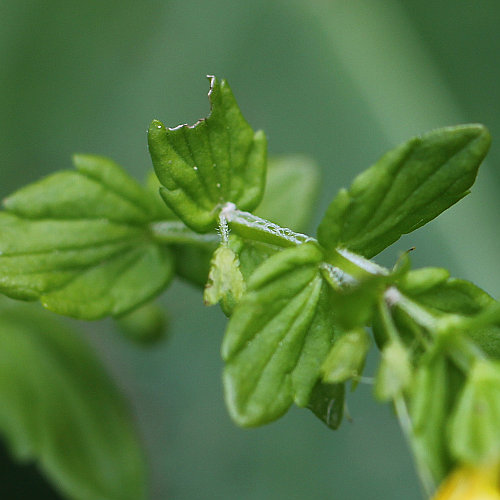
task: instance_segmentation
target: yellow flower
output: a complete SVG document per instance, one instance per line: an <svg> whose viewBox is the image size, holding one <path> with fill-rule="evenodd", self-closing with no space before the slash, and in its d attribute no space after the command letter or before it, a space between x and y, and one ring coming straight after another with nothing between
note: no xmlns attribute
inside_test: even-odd
<svg viewBox="0 0 500 500"><path fill-rule="evenodd" d="M437 492L432 500L500 500L500 491L498 483L498 467L461 466L449 475Z"/></svg>

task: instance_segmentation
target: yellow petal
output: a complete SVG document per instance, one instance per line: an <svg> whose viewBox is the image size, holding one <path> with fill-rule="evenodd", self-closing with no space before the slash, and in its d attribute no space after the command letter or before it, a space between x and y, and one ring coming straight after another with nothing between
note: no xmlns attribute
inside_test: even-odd
<svg viewBox="0 0 500 500"><path fill-rule="evenodd" d="M445 481L441 486L432 500L500 500L500 492L497 485L496 478L496 468L463 466L455 470Z"/></svg>

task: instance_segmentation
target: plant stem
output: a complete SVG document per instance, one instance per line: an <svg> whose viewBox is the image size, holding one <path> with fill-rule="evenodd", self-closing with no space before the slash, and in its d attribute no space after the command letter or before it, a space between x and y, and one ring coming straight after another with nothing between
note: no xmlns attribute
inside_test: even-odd
<svg viewBox="0 0 500 500"><path fill-rule="evenodd" d="M385 297L379 300L378 306L379 314L390 341L395 342L399 342L399 335L393 321L389 310L389 306Z"/></svg>
<svg viewBox="0 0 500 500"><path fill-rule="evenodd" d="M412 438L413 434L413 426L403 394L398 394L393 400L395 410L399 423L415 461L415 467L426 496L430 498L435 486L432 476L427 466L420 456L416 449ZM398 332L388 308L398 303L403 297L395 287L392 287L387 290L385 295L379 302L378 306L380 315L386 331L391 342L400 342Z"/></svg>
<svg viewBox="0 0 500 500"><path fill-rule="evenodd" d="M385 293L385 298L388 304L392 306L397 306L413 319L416 323L432 333L437 331L439 320L420 305L401 293L396 287L390 287Z"/></svg>
<svg viewBox="0 0 500 500"><path fill-rule="evenodd" d="M187 244L209 249L213 249L220 243L221 239L219 235L215 233L200 234L191 230L180 221L162 221L158 222L150 223L150 229L153 237L156 241L167 244Z"/></svg>
<svg viewBox="0 0 500 500"><path fill-rule="evenodd" d="M454 363L464 374L468 374L477 360L486 359L486 356L482 350L469 338L461 332L448 332L450 333L446 338L448 351L450 356Z"/></svg>
<svg viewBox="0 0 500 500"><path fill-rule="evenodd" d="M434 316L419 304L399 292L394 286L386 291L386 301L389 295L391 303L401 309L407 314L419 325L426 329L435 338L439 337L437 340L446 344L448 353L458 367L463 371L467 373L475 362L479 359L485 358L485 354L464 332L471 328L484 326L493 319L496 319L499 313L498 308L494 307L482 314L478 315L478 318L470 318L452 314L447 314L440 317Z"/></svg>
<svg viewBox="0 0 500 500"><path fill-rule="evenodd" d="M399 423L412 454L415 461L415 468L426 497L430 498L435 488L435 484L428 468L418 454L415 449L412 438L413 430L413 426L404 397L401 395L394 399L394 407Z"/></svg>
<svg viewBox="0 0 500 500"><path fill-rule="evenodd" d="M311 241L315 242L315 239L303 234L295 232L287 228L283 228L276 224L247 212L236 209L235 205L231 203L227 203L221 210L221 215L227 222L231 230L237 235L247 239L271 244L282 247L292 247L307 242Z"/></svg>
<svg viewBox="0 0 500 500"><path fill-rule="evenodd" d="M388 275L389 271L385 268L359 255L342 248L336 248L328 257L328 263L353 277L356 280L360 280L368 278L375 275Z"/></svg>

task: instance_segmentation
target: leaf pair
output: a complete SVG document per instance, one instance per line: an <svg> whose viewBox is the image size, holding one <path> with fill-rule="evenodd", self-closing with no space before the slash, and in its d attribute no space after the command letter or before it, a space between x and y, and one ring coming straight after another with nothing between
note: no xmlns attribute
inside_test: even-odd
<svg viewBox="0 0 500 500"><path fill-rule="evenodd" d="M481 125L466 125L440 129L410 140L387 153L374 165L356 178L349 190L341 190L329 207L318 229L318 241L329 251L345 248L369 258L375 255L398 239L401 235L411 232L436 217L467 194L476 177L477 170L490 145L490 133ZM167 129L157 119L151 123L148 136L150 152L157 175L163 185L161 193L168 206L193 230L204 233L217 227L219 210L227 203L232 203L240 210L254 210L263 197L266 171L266 145L264 135L260 132L254 133L243 117L226 81L210 77L210 90L211 114L192 126L184 125ZM281 194L267 199L263 211L270 205L274 213L283 214L286 220L287 183L293 181L293 164L286 167L287 176L280 179ZM306 201L315 181L311 170L311 181L305 183L303 193ZM273 222L281 223L281 214ZM299 196L295 203L303 201Z"/></svg>

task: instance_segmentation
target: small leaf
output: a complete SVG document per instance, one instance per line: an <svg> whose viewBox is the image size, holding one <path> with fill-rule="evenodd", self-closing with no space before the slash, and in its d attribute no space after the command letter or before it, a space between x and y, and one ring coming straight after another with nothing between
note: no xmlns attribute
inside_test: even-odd
<svg viewBox="0 0 500 500"><path fill-rule="evenodd" d="M407 233L411 232L433 219L468 194L477 174L478 167L489 149L490 135L482 125L464 125L436 130L411 140L387 153L374 165L355 179L349 191L341 190L328 209L318 229L318 240L325 248L332 250L337 247L345 248L369 258L375 255Z"/></svg>
<svg viewBox="0 0 500 500"><path fill-rule="evenodd" d="M240 210L253 210L262 199L265 183L267 144L263 132L254 132L242 115L227 82L211 76L209 96L211 107L210 115L191 126L181 125L174 128L166 128L159 120L154 120L149 129L148 137L150 154L157 175L163 186L160 192L166 203L186 225L198 232L208 232L217 226L218 208L228 202L234 203Z"/></svg>
<svg viewBox="0 0 500 500"><path fill-rule="evenodd" d="M416 295L431 290L435 287L447 281L451 274L446 269L440 268L430 268L430 267L410 271L402 276L397 283L399 289L403 292L412 295Z"/></svg>
<svg viewBox="0 0 500 500"><path fill-rule="evenodd" d="M331 346L334 334L332 311L329 303L331 290L323 281L318 269L322 254L315 244L306 243L297 247L284 250L268 259L252 275L247 284L247 292L235 309L229 323L223 343L222 352L226 365L224 376L226 400L232 418L241 426L256 426L275 420L285 413L293 402L300 406L307 406L313 388L319 377L320 366Z"/></svg>
<svg viewBox="0 0 500 500"><path fill-rule="evenodd" d="M345 388L344 384L330 384L318 382L313 389L307 407L332 430L336 430L341 424L344 413Z"/></svg>
<svg viewBox="0 0 500 500"><path fill-rule="evenodd" d="M94 319L107 315L119 315L145 302L162 291L173 275L173 262L169 251L155 242L150 235L148 224L155 217L156 211L150 200L150 194L133 180L114 162L100 157L77 155L74 160L79 171L65 171L57 173L20 190L5 200L5 206L10 213L0 212L0 292L15 298L26 300L40 300L45 307L57 313L84 319Z"/></svg>
<svg viewBox="0 0 500 500"><path fill-rule="evenodd" d="M204 293L204 299L205 305L215 305L220 301L224 313L229 316L241 298L245 290L245 283L241 272L238 258L235 252L226 244L222 244L215 252L213 257L206 287Z"/></svg>
<svg viewBox="0 0 500 500"><path fill-rule="evenodd" d="M458 314L466 316L471 316L477 314L487 307L497 302L484 291L472 283L465 280L453 278L437 282L433 287L422 292L412 293L409 295L418 299L419 303L427 307L441 312Z"/></svg>
<svg viewBox="0 0 500 500"><path fill-rule="evenodd" d="M438 280L432 287L422 290L418 287L408 288L404 291L434 315L455 314L471 318L487 312L490 307L494 307L498 302L480 288L468 281L454 278L450 278L446 280ZM494 322L481 327L469 329L466 334L479 345L484 352L493 358L500 359L500 324Z"/></svg>
<svg viewBox="0 0 500 500"><path fill-rule="evenodd" d="M18 304L6 307L2 301L0 310L0 431L17 459L24 462L35 460L44 473L64 495L79 500L134 500L146 498L145 463L129 410L120 394L93 353L80 338L44 313L35 310L30 306Z"/></svg>
<svg viewBox="0 0 500 500"><path fill-rule="evenodd" d="M300 232L306 230L317 198L319 183L319 170L316 164L309 158L298 155L289 155L270 159L268 164L266 186L264 196L255 214L277 224Z"/></svg>

